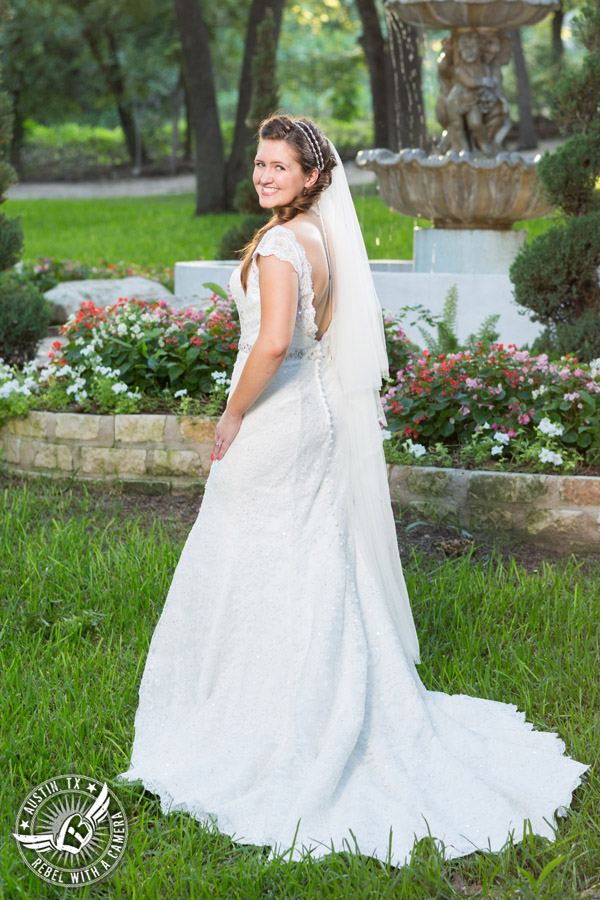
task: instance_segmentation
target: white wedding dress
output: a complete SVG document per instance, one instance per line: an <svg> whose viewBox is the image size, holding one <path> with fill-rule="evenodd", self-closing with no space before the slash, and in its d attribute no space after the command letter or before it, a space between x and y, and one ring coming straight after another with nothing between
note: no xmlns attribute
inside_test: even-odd
<svg viewBox="0 0 600 900"><path fill-rule="evenodd" d="M406 659L389 613L350 534L346 508L347 466L340 417L341 390L330 360L328 332L317 342L310 263L291 229L277 225L263 237L257 252L291 262L299 276L299 299L295 331L287 357L267 388L244 416L240 431L223 459L213 463L199 515L188 537L148 653L136 719L131 768L118 778L136 781L160 796L163 811L185 810L241 843L272 846L271 854L292 849L292 860L310 850L315 858L348 848L402 866L417 839L430 833L443 844L447 857L464 855L478 848L499 850L512 833L519 841L527 818L536 833L552 838L554 811L567 805L587 766L564 756L564 743L554 734L534 731L514 705L425 690L412 661ZM245 295L236 269L230 286L240 314L241 337L231 385L234 389L260 325L258 267L253 260Z"/></svg>

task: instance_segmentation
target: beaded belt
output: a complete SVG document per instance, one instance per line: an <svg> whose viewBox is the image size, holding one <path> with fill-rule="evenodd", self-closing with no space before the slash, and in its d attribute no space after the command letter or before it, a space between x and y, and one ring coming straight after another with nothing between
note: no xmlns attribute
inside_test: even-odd
<svg viewBox="0 0 600 900"><path fill-rule="evenodd" d="M309 358L319 352L320 347L317 341L311 345L305 348L289 348L285 358L285 360L296 359ZM238 349L241 352L248 352L252 349L253 343L243 340L239 340Z"/></svg>

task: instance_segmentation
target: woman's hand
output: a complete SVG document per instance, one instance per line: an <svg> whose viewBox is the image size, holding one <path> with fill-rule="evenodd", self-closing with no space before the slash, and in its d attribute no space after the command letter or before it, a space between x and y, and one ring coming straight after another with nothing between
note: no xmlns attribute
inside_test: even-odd
<svg viewBox="0 0 600 900"><path fill-rule="evenodd" d="M236 416L227 409L222 415L216 427L215 438L211 455L211 460L221 460L234 440L241 426L243 416Z"/></svg>

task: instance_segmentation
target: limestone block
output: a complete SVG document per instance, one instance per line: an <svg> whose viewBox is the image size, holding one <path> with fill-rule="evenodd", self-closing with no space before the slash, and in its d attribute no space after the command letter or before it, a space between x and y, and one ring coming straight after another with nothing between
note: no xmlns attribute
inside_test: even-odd
<svg viewBox="0 0 600 900"><path fill-rule="evenodd" d="M426 500L423 501L409 501L401 510L403 517L407 518L412 521L424 521L433 524L443 524L458 527L460 523L459 511L453 505L441 502L437 500L430 501Z"/></svg>
<svg viewBox="0 0 600 900"><path fill-rule="evenodd" d="M8 429L11 434L35 438L44 438L46 435L46 428L47 418L50 414L39 411L31 411L25 418L12 418L8 420L7 425Z"/></svg>
<svg viewBox="0 0 600 900"><path fill-rule="evenodd" d="M204 474L202 462L198 453L190 450L164 450L158 449L153 451L152 456L152 460L149 466L149 470L155 475L186 475L195 474L200 475Z"/></svg>
<svg viewBox="0 0 600 900"><path fill-rule="evenodd" d="M450 480L449 474L445 469L411 467L406 480L407 487L410 493L428 496L440 496L445 494Z"/></svg>
<svg viewBox="0 0 600 900"><path fill-rule="evenodd" d="M165 415L128 415L123 414L115 416L115 442L120 443L139 443L162 442L165 428Z"/></svg>
<svg viewBox="0 0 600 900"><path fill-rule="evenodd" d="M400 500L406 495L407 491L406 484L408 476L412 470L412 466L391 465L389 471L389 479L390 493L392 498Z"/></svg>
<svg viewBox="0 0 600 900"><path fill-rule="evenodd" d="M202 466L203 474L207 476L211 468L213 460L211 460L212 440L210 444L198 444L198 453Z"/></svg>
<svg viewBox="0 0 600 900"><path fill-rule="evenodd" d="M0 444L4 449L4 455L7 463L18 464L20 460L20 449L21 439L8 434L3 434L1 437Z"/></svg>
<svg viewBox="0 0 600 900"><path fill-rule="evenodd" d="M575 506L587 506L589 505L600 506L600 479L586 476L578 477L563 477L560 482L559 491L559 496L562 501L569 503Z"/></svg>
<svg viewBox="0 0 600 900"><path fill-rule="evenodd" d="M558 536L563 535L568 536L581 525L585 525L585 514L580 510L534 509L527 515L526 524L526 530L528 534L535 536L548 532L553 532Z"/></svg>
<svg viewBox="0 0 600 900"><path fill-rule="evenodd" d="M517 484L517 477L508 473L496 472L474 472L469 479L467 487L467 500L489 503L503 502L508 503L514 503Z"/></svg>
<svg viewBox="0 0 600 900"><path fill-rule="evenodd" d="M192 417L187 416L181 419L178 424L180 435L189 440L213 443L217 422L217 418L202 417L198 416Z"/></svg>
<svg viewBox="0 0 600 900"><path fill-rule="evenodd" d="M104 308L117 302L121 297L150 300L164 299L168 301L173 295L159 283L139 276L134 276L118 279L87 279L60 283L50 290L45 292L45 296L52 302L52 324L64 324L70 315L78 311L82 302L93 302L94 306Z"/></svg>
<svg viewBox="0 0 600 900"><path fill-rule="evenodd" d="M58 413L54 415L55 423L55 437L58 439L79 440L83 441L94 440L99 437L100 416L87 414L65 413Z"/></svg>
<svg viewBox="0 0 600 900"><path fill-rule="evenodd" d="M73 467L71 449L67 446L59 444L31 441L30 446L31 459L27 464L36 469L43 469L48 471L52 471L58 469L64 471L71 471Z"/></svg>
<svg viewBox="0 0 600 900"><path fill-rule="evenodd" d="M520 474L517 476L517 501L521 503L533 503L548 495L551 484L550 476L533 474Z"/></svg>
<svg viewBox="0 0 600 900"><path fill-rule="evenodd" d="M491 506L477 506L469 507L468 516L468 528L473 531L479 529L485 532L510 532L514 530L515 522L515 514L513 509L499 508Z"/></svg>
<svg viewBox="0 0 600 900"><path fill-rule="evenodd" d="M146 451L139 449L123 449L88 447L80 447L80 454L81 468L84 474L94 475L111 474L146 474Z"/></svg>

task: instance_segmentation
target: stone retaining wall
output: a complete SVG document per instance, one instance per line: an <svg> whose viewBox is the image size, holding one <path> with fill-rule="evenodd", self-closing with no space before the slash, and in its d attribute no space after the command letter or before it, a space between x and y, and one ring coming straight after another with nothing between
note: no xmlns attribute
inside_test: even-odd
<svg viewBox="0 0 600 900"><path fill-rule="evenodd" d="M0 441L9 473L44 476L62 480L70 478L100 484L122 482L125 488L150 493L164 493L194 489L200 490L208 474L216 420L209 417L184 417L180 420L174 415L99 415L41 412L33 411L25 418L11 418L0 430Z"/></svg>
<svg viewBox="0 0 600 900"><path fill-rule="evenodd" d="M163 415L84 415L68 413L31 412L25 419L11 418L0 431L0 446L6 467L10 473L64 480L74 479L98 485L121 483L125 489L151 493L200 491L209 471L216 418ZM396 513L401 512L405 519L445 523L476 533L491 532L509 539L544 545L568 552L575 550L600 551L600 477L536 475L405 466L389 466L390 490Z"/></svg>
<svg viewBox="0 0 600 900"><path fill-rule="evenodd" d="M390 490L394 507L410 520L436 521L463 528L474 533L486 532L527 543L535 543L567 552L579 550L600 552L600 477L545 475L404 466L389 466Z"/></svg>

